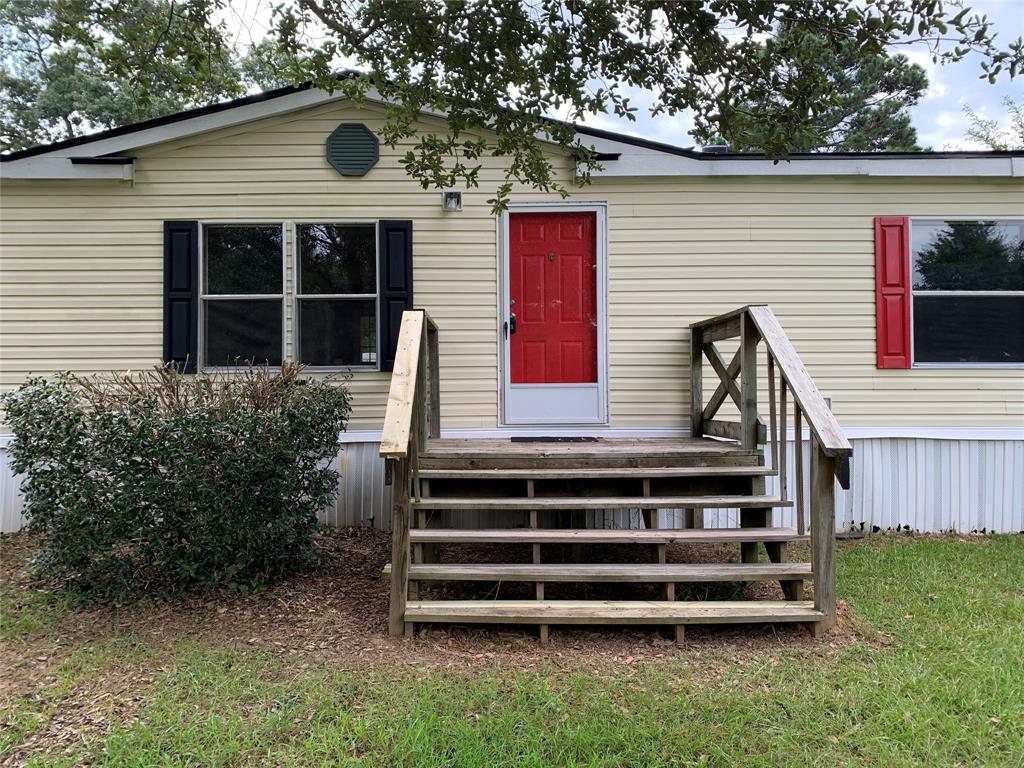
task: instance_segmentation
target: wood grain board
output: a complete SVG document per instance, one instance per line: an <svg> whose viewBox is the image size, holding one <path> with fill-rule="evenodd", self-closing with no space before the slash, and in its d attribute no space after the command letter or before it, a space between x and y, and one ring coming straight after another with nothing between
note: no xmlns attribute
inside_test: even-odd
<svg viewBox="0 0 1024 768"><path fill-rule="evenodd" d="M824 615L815 609L811 601L589 601L454 600L450 601L410 601L407 606L407 620L421 622L448 622L533 624L541 622L552 624L638 624L792 622L818 622Z"/></svg>
<svg viewBox="0 0 1024 768"><path fill-rule="evenodd" d="M792 528L646 529L543 529L514 528L510 529L415 529L410 532L412 542L463 543L493 543L644 544L697 543L733 543L749 541L796 541L807 538L799 536Z"/></svg>
<svg viewBox="0 0 1024 768"><path fill-rule="evenodd" d="M409 578L426 581L445 581L604 582L635 583L668 581L675 582L698 582L765 581L811 578L811 563L645 564L620 563L578 564L545 563L541 564L488 564L415 564L410 566ZM384 570L384 575L390 575L391 567L389 563Z"/></svg>

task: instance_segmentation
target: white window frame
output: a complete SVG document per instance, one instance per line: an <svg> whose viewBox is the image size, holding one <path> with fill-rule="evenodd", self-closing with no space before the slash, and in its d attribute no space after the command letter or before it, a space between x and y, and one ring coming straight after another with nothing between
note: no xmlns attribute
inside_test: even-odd
<svg viewBox="0 0 1024 768"><path fill-rule="evenodd" d="M910 295L910 317L911 367L919 369L994 369L1005 370L1024 369L1024 363L968 362L917 362L916 357L916 337L914 317L914 299L916 295L929 296L943 295L954 296L1024 296L1024 291L964 291L918 290L914 289L915 257L913 246L913 230L915 222L934 221L961 221L965 222L980 221L1024 221L1024 217L1009 215L970 216L940 215L917 215L908 218L908 273L907 278Z"/></svg>
<svg viewBox="0 0 1024 768"><path fill-rule="evenodd" d="M197 328L198 346L198 370L205 372L238 372L246 366L211 366L206 364L206 343L204 329L206 300L241 300L245 299L260 300L278 299L281 303L281 361L287 360L287 340L288 334L286 308L287 282L287 223L280 220L250 219L227 219L225 220L204 220L199 222L198 267L198 299L199 303ZM280 226L282 235L281 270L282 293L268 294L205 294L206 250L206 231L208 227L233 226ZM279 370L281 366L268 366L273 370Z"/></svg>
<svg viewBox="0 0 1024 768"><path fill-rule="evenodd" d="M306 370L321 373L344 372L374 372L380 370L381 355L379 282L380 252L380 229L378 220L356 219L300 219L291 221L292 261L292 277L291 286L293 359L300 360L299 299L373 299L375 304L374 316L376 325L375 335L376 343L376 363L344 366L325 366L307 365ZM374 294L300 294L300 273L298 228L302 225L319 225L347 225L372 226L374 231Z"/></svg>

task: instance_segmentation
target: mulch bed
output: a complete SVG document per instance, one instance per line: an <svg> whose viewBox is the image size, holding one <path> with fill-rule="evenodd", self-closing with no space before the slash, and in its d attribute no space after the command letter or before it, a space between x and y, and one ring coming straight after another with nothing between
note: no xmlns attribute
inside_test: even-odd
<svg viewBox="0 0 1024 768"><path fill-rule="evenodd" d="M689 627L686 647L678 650L658 628L554 628L548 648L540 647L530 627L475 626L467 627L431 626L422 628L413 642L387 635L388 584L381 574L390 556L390 534L365 528L352 528L320 534L317 541L323 557L318 568L251 595L225 591L188 598L172 604L143 601L123 607L98 607L69 611L60 617L56 631L26 654L15 653L14 668L29 661L24 656L47 656L46 644L76 645L126 636L151 644L192 638L207 642L265 649L305 662L353 667L383 661L435 666L462 666L500 658L506 663L533 665L540 661L582 656L612 660L672 654L703 647L746 649L820 645L803 627L790 625ZM658 585L548 584L547 594L552 599L616 598L623 599L660 599ZM422 588L422 599L499 597L511 599L532 597L532 584L489 584L462 582ZM462 545L441 547L441 562L530 562L529 546ZM0 537L0 579L31 589L25 561L34 544L26 533ZM732 585L678 586L677 590L694 589L693 598L736 599L740 596L782 600L778 583L751 584L741 596ZM696 547L669 545L669 562L722 562L737 558L738 548L725 545ZM644 547L607 547L587 550L587 561L629 562L651 557ZM843 644L855 635L843 605L839 624L824 644ZM571 562L572 550L545 549L545 558ZM5 657L14 649L6 642Z"/></svg>

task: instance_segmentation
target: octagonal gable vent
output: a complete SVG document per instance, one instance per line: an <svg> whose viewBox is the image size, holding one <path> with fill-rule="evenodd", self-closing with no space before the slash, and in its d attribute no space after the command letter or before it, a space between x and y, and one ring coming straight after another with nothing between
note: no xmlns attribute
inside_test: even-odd
<svg viewBox="0 0 1024 768"><path fill-rule="evenodd" d="M326 142L326 159L342 176L363 176L379 161L379 143L377 137L362 123L342 123L331 133Z"/></svg>

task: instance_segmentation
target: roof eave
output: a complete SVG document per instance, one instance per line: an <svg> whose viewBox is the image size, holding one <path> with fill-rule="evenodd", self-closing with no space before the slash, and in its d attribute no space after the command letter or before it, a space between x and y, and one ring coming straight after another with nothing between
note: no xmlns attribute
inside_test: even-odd
<svg viewBox="0 0 1024 768"><path fill-rule="evenodd" d="M757 155L731 153L713 154L586 126L574 126L579 139L607 157L604 169L593 174L597 177L632 176L691 176L748 175L766 176L821 175L894 176L1024 176L1024 152L854 153L792 155L780 161ZM303 85L286 87L66 141L0 156L0 179L123 178L132 164L114 160L139 149L344 98L344 94ZM379 94L372 88L367 98L384 103ZM352 76L352 72L340 73L339 78Z"/></svg>

